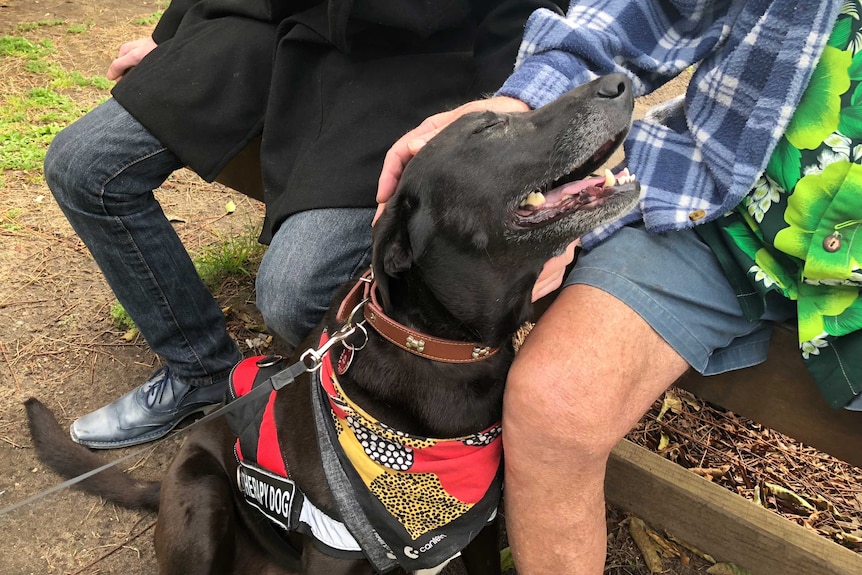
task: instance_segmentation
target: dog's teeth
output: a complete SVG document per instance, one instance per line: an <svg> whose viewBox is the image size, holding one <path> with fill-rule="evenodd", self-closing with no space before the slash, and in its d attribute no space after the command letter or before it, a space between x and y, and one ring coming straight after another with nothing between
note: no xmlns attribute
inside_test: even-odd
<svg viewBox="0 0 862 575"><path fill-rule="evenodd" d="M544 204L546 200L543 194L539 192L532 192L519 204L522 206L532 206L536 207L540 206Z"/></svg>
<svg viewBox="0 0 862 575"><path fill-rule="evenodd" d="M628 168L627 167L623 169L621 173L623 177L627 178L631 175Z"/></svg>
<svg viewBox="0 0 862 575"><path fill-rule="evenodd" d="M613 174L609 169L606 169L604 173L605 180L603 184L604 187L612 187L616 184L616 179Z"/></svg>

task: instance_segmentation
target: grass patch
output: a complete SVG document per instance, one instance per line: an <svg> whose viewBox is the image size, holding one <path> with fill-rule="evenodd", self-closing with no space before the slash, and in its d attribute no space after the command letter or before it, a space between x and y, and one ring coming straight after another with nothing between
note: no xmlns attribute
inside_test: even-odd
<svg viewBox="0 0 862 575"><path fill-rule="evenodd" d="M68 71L49 59L55 49L50 41L35 42L19 36L2 36L0 40L0 57L21 60L20 69L34 76L30 85L36 87L12 91L0 98L0 170L35 170L41 167L47 148L54 136L63 128L88 111L89 107L83 107L64 92L76 89L91 89L105 93L103 99L107 98L112 82L103 77L87 77L76 71Z"/></svg>
<svg viewBox="0 0 862 575"><path fill-rule="evenodd" d="M19 24L16 28L16 31L23 32L27 32L35 30L39 28L59 26L65 24L65 20L61 19L53 19L55 20L43 21L38 21L36 22Z"/></svg>
<svg viewBox="0 0 862 575"><path fill-rule="evenodd" d="M134 322L120 303L116 299L112 305L109 313L115 327L125 330L130 330L135 328Z"/></svg>
<svg viewBox="0 0 862 575"><path fill-rule="evenodd" d="M0 169L29 170L40 168L48 145L53 138L65 125L74 120L82 113L69 97L45 88L34 88L22 95L7 97L0 108Z"/></svg>
<svg viewBox="0 0 862 575"><path fill-rule="evenodd" d="M53 43L49 40L45 40L38 42L33 42L23 37L11 36L2 36L0 39L0 57L39 58L49 55L54 51Z"/></svg>
<svg viewBox="0 0 862 575"><path fill-rule="evenodd" d="M21 224L17 221L19 216L23 213L23 210L16 208L7 209L0 219L3 223L0 226L3 230L12 232L21 230L22 228ZM2 181L0 181L0 185L2 185Z"/></svg>
<svg viewBox="0 0 862 575"><path fill-rule="evenodd" d="M206 247L193 260L199 275L206 285L212 289L219 287L225 280L234 277L252 277L265 250L264 246L257 242L258 233L249 225L242 233L229 235L216 244Z"/></svg>
<svg viewBox="0 0 862 575"><path fill-rule="evenodd" d="M153 26L157 24L163 14L163 10L159 10L150 15L134 19L132 22L133 24L143 26Z"/></svg>
<svg viewBox="0 0 862 575"><path fill-rule="evenodd" d="M55 65L50 64L45 73L52 77L51 87L55 89L62 89L75 87L84 88L90 87L107 91L113 86L113 82L102 76L91 76L87 77L77 71L68 72Z"/></svg>
<svg viewBox="0 0 862 575"><path fill-rule="evenodd" d="M132 23L136 25L147 26L155 26L161 18L165 10L170 3L170 0L161 0L156 3L158 10L149 15L137 18L132 20Z"/></svg>
<svg viewBox="0 0 862 575"><path fill-rule="evenodd" d="M67 32L71 34L80 34L86 32L94 24L90 19L88 22L70 25L67 29Z"/></svg>

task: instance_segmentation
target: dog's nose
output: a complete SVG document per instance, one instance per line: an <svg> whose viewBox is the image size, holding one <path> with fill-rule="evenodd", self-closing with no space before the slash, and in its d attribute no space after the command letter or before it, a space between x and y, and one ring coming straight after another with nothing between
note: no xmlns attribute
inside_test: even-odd
<svg viewBox="0 0 862 575"><path fill-rule="evenodd" d="M610 74L599 79L596 93L598 97L603 98L614 99L623 96L629 88L630 82L627 77L621 74Z"/></svg>

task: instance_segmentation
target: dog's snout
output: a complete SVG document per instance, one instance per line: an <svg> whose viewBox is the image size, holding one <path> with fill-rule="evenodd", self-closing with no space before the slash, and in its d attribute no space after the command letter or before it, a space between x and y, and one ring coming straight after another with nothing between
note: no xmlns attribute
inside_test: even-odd
<svg viewBox="0 0 862 575"><path fill-rule="evenodd" d="M618 98L626 94L629 90L630 82L627 77L621 74L613 74L599 78L596 95L601 98L613 99Z"/></svg>

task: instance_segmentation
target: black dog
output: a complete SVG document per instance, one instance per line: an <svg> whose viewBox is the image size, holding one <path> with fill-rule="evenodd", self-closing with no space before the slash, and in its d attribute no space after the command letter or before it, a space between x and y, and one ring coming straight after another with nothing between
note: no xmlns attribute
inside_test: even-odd
<svg viewBox="0 0 862 575"><path fill-rule="evenodd" d="M144 484L115 471L96 475L81 486L126 506L159 509L155 542L161 573L175 575L198 573L253 574L359 574L396 568L431 574L460 550L470 574L499 573L497 538L491 526L500 492L499 429L504 382L513 357L512 336L531 315L531 289L545 261L582 234L632 209L638 198L638 186L631 177L591 177L623 140L631 121L633 99L628 79L614 74L575 89L548 106L523 114L476 113L464 116L436 136L407 166L397 192L373 232L373 279L345 286L321 324L299 350L331 346L328 353L305 355L315 372L304 374L257 406L262 423L247 424L233 415L235 434L223 417L194 428L160 485ZM89 450L73 444L45 407L31 399L26 404L38 457L62 475L73 476L102 463ZM465 458L432 470L415 471L448 451ZM238 392L239 370L261 368L258 382L274 369L246 362L235 368L233 391ZM284 467L289 480L261 468L267 457ZM267 421L276 450L261 454ZM370 459L348 466L355 452L364 452ZM290 523L299 530L288 534L277 525Z"/></svg>

